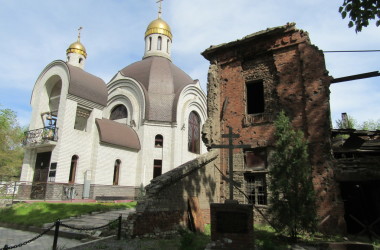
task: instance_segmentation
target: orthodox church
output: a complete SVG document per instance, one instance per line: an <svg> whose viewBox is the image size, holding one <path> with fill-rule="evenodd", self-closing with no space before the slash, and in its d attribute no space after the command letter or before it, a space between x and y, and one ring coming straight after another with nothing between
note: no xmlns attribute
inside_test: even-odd
<svg viewBox="0 0 380 250"><path fill-rule="evenodd" d="M120 197L135 197L140 186L148 184L152 179L208 151L200 139L200 130L206 119L206 97L198 81L193 79L171 61L172 35L169 25L161 18L159 12L159 17L148 25L145 34L145 51L142 60L131 64L117 72L108 84L98 77L85 71L87 52L80 40L80 32L77 41L71 44L67 50L67 61L57 60L47 65L37 79L31 96L32 116L29 129L24 143L25 153L20 180L28 183L18 195L33 198L58 199L73 198Z"/></svg>

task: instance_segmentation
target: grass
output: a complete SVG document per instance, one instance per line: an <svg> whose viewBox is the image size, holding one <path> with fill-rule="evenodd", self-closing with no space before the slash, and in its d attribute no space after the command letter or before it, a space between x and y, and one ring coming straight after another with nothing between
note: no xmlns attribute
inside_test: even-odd
<svg viewBox="0 0 380 250"><path fill-rule="evenodd" d="M131 208L136 206L136 202L120 203L54 203L38 202L36 203L21 203L5 208L0 209L0 222L29 226L35 226L39 227L46 223L54 222L58 219L63 219L93 212L103 212L118 209L122 209Z"/></svg>
<svg viewBox="0 0 380 250"><path fill-rule="evenodd" d="M260 247L262 249L266 250L279 249L277 250L291 249L291 244L294 244L289 237L284 236L276 233L274 229L268 225L263 225L255 224L254 227L255 241L255 245ZM340 235L332 235L328 236L320 233L316 233L314 234L301 234L298 239L298 243L305 244L311 246L318 246L318 244L332 242L345 242L350 241L355 242L368 243L373 245L376 250L380 250L380 242L377 238L373 241L370 241L368 237L361 236L361 237L351 235L344 237Z"/></svg>

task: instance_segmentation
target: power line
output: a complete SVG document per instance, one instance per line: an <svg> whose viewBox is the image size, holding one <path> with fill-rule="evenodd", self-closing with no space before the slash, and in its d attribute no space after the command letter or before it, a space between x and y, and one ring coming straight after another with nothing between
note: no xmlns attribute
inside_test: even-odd
<svg viewBox="0 0 380 250"><path fill-rule="evenodd" d="M380 50L347 50L345 51L322 51L325 53L356 53L371 52L380 52Z"/></svg>

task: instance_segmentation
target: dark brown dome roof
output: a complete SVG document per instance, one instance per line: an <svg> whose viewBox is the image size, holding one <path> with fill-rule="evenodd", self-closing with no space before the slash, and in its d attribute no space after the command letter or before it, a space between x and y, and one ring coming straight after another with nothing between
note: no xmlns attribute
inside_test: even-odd
<svg viewBox="0 0 380 250"><path fill-rule="evenodd" d="M68 93L72 94L87 100L94 102L103 106L107 106L107 101L108 95L107 88L105 83L102 79L91 74L78 67L73 66L67 63L66 64L69 70L69 74L70 76Z"/></svg>
<svg viewBox="0 0 380 250"><path fill-rule="evenodd" d="M163 57L156 56L152 56L132 64L122 69L120 72L123 76L132 78L139 82L148 94L147 95L146 106L145 119L159 121L167 121L171 122L176 121L176 108L179 94L184 87L190 84L194 84L193 79L169 60Z"/></svg>

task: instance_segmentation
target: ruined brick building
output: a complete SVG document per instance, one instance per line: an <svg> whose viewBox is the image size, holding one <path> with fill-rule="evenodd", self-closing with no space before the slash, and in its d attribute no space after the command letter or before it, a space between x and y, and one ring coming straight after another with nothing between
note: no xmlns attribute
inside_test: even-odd
<svg viewBox="0 0 380 250"><path fill-rule="evenodd" d="M209 117L204 127L205 141L208 147L214 142L223 143L220 134L227 134L227 128L232 127L240 136L239 143L251 145L252 149L234 151L234 175L237 182L242 184L242 188L249 195L249 201L241 194L236 191L235 197L242 203L251 202L265 210L268 203L268 191L266 187L268 169L271 164L270 158L274 143L274 127L273 123L278 113L283 109L289 117L294 127L303 131L309 144L310 163L313 169L313 181L317 196L318 208L318 215L321 219L321 228L344 228L343 205L340 201L338 187L333 176L333 161L331 153L330 138L331 127L330 116L329 93L330 78L326 70L323 53L315 46L311 44L307 33L295 28L294 23L283 26L265 30L248 36L240 40L217 46L212 46L201 54L211 62L209 74L208 95L208 101ZM227 155L223 150L220 154L220 168L222 172L227 173ZM228 187L224 181L221 185L221 200L223 200Z"/></svg>
<svg viewBox="0 0 380 250"><path fill-rule="evenodd" d="M248 199L236 190L234 196L242 203L253 203L265 213L268 203L269 190L267 190L268 170L271 166L271 154L273 150L274 120L280 111L284 110L291 120L294 127L303 131L309 147L309 157L312 168L313 182L317 197L317 210L320 230L331 233L340 232L359 233L368 226L372 227L371 232L380 232L380 195L379 184L380 148L379 131L332 130L330 116L330 85L333 81L326 71L323 52L311 43L307 33L297 29L293 23L255 33L240 40L217 46L212 46L201 54L211 62L209 74L208 93L208 104L209 116L203 131L206 145L210 146L214 143L226 143L226 139L220 136L228 132L228 126L241 136L235 143L252 145L251 149L234 151L234 180L241 184L241 188L248 195ZM224 174L228 173L228 158L226 150L220 152L220 160L219 167ZM222 181L220 186L221 202L225 199L228 188L227 183ZM256 221L260 221L260 215L256 212ZM345 140L337 134L346 134Z"/></svg>
<svg viewBox="0 0 380 250"><path fill-rule="evenodd" d="M227 144L227 138L222 137L230 127L241 136L233 144L250 144L250 149L235 149L233 153L234 180L247 195L246 197L234 188L234 197L241 203L253 203L262 213L266 213L270 194L267 188L268 170L271 166L271 156L274 149L274 121L281 110L285 111L295 128L303 131L309 147L309 158L312 168L313 182L317 197L317 210L320 231L329 233L356 232L361 228L354 225L350 215L354 215L365 224L370 225L379 217L379 157L380 145L378 132L364 134L357 131L332 131L330 115L330 85L333 79L326 70L323 52L311 43L307 33L296 28L294 23L254 33L236 41L208 48L202 54L210 63L208 79L208 94L207 98L208 118L203 128L203 141L209 149L212 144ZM223 176L228 176L228 157L227 150L212 149L210 153L165 174L153 180L147 188L147 198L138 205L132 229L134 234L169 230L179 224L198 224L202 222L209 222L209 203L214 202L224 202L229 191L228 183ZM367 198L373 206L370 210L362 211L351 203L359 202L360 195L351 195L359 186L366 187L355 192L368 192ZM352 134L349 139L337 142L334 138L335 159L332 149L332 136L341 133ZM150 228L142 228L141 223L144 219L148 219ZM259 213L255 213L255 224L263 220ZM354 159L354 155L365 156L367 160ZM359 217L363 212L372 215L367 218ZM363 172L359 175L355 174L357 169Z"/></svg>

